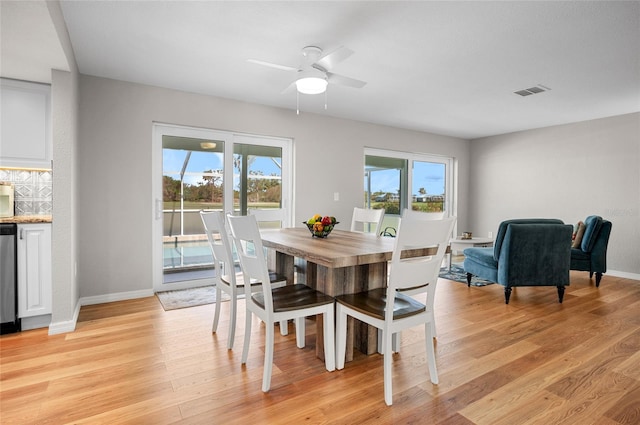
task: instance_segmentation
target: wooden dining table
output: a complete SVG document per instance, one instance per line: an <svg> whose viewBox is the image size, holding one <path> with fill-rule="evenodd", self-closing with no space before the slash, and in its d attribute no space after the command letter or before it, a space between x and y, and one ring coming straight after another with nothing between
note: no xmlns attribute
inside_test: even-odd
<svg viewBox="0 0 640 425"><path fill-rule="evenodd" d="M276 251L275 262L276 271L286 277L288 285L294 283L294 258L298 267L297 274L297 282L302 281L311 287L331 296L358 292L386 286L387 272L387 263L391 259L395 240L388 237L379 237L375 235L334 229L327 238L313 238L307 228L283 228L281 229L266 229L261 231L262 240L265 247L271 248ZM347 335L347 362L353 358L352 346L366 354L371 354L377 351L377 329L350 318ZM319 358L324 358L322 320L316 317L317 335L316 352Z"/></svg>

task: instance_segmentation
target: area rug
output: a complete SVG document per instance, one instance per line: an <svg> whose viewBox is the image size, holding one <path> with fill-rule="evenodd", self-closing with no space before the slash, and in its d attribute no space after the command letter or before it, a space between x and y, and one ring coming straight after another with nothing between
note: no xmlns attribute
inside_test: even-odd
<svg viewBox="0 0 640 425"><path fill-rule="evenodd" d="M453 264L450 271L446 266L442 268L439 275L441 278L455 281L467 284L466 273L463 268L459 265ZM479 278L472 275L471 286L485 286L495 283L490 281Z"/></svg>
<svg viewBox="0 0 640 425"><path fill-rule="evenodd" d="M205 286L196 288L158 292L156 294L165 311L216 303L216 295L215 286ZM231 298L226 293L222 292L222 301L227 301Z"/></svg>

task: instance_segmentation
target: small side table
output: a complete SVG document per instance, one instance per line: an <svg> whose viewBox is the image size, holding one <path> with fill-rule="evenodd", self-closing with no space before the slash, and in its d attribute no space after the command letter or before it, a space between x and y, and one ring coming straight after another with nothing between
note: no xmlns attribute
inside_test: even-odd
<svg viewBox="0 0 640 425"><path fill-rule="evenodd" d="M449 270L451 270L453 252L456 246L462 246L464 249L470 247L492 247L494 242L492 238L488 238L474 237L470 239L462 239L461 237L457 237L450 240L449 266Z"/></svg>

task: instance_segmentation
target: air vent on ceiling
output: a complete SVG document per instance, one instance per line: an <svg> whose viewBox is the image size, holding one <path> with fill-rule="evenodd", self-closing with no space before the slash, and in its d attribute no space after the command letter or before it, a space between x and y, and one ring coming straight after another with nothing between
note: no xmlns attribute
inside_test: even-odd
<svg viewBox="0 0 640 425"><path fill-rule="evenodd" d="M515 91L514 93L524 97L524 96L528 96L534 94L541 93L552 89L543 85L539 85L537 86L531 87L526 89Z"/></svg>

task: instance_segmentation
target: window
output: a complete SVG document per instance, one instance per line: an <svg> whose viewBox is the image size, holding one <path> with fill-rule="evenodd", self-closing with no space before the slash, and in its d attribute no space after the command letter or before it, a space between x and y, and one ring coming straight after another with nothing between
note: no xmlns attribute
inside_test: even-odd
<svg viewBox="0 0 640 425"><path fill-rule="evenodd" d="M405 208L426 212L445 212L446 216L451 215L452 199L452 158L441 157L433 155L380 150L376 149L365 149L364 190L364 206L368 208L385 208L385 219L383 226L397 226L397 219Z"/></svg>

